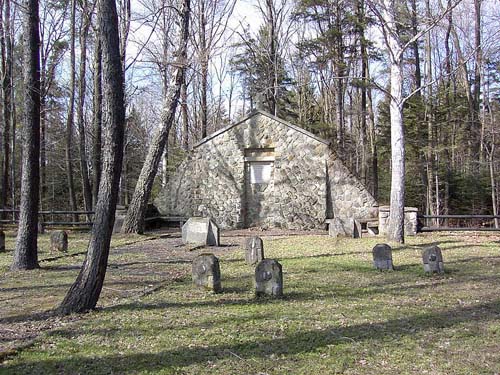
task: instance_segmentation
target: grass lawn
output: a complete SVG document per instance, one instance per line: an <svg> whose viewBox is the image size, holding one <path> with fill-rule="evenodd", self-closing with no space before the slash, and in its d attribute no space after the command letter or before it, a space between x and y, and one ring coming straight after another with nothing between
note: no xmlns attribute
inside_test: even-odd
<svg viewBox="0 0 500 375"><path fill-rule="evenodd" d="M46 317L39 312L57 306L77 274L86 240L83 235L70 234L70 255L43 262L40 270L15 273L8 270L13 252L0 254L0 332L27 330L18 342L33 340L29 346L1 359L0 374L271 374L500 374L500 236L472 234L442 235L421 235L407 238L407 245L393 247L394 272L380 272L373 269L371 249L381 238L337 239L316 235L264 237L266 257L278 259L283 264L285 297L278 299L254 298L252 281L253 269L245 264L241 237L223 237L222 242L232 244L215 250L221 264L223 293L214 295L194 288L191 283L190 259L207 249L189 250L179 245L179 238L158 238L140 242L148 237L118 237L114 239L106 281L98 311L66 318ZM438 244L443 250L446 274L426 277L421 264L421 250L431 244ZM50 258L46 252L48 235L41 238L41 259ZM7 247L12 249L14 237L8 237ZM8 341L0 337L0 344Z"/></svg>

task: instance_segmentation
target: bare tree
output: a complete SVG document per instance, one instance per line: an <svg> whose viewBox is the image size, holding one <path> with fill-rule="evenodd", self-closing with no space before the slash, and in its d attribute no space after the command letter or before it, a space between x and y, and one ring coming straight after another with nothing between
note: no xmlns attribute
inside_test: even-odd
<svg viewBox="0 0 500 375"><path fill-rule="evenodd" d="M76 111L77 115L77 124L79 135L79 147L80 165L85 211L92 211L92 194L89 175L86 153L86 134L84 120L84 111L86 87L87 40L93 11L89 6L88 1L84 0L82 3L82 22L80 28L80 58L77 107Z"/></svg>
<svg viewBox="0 0 500 375"><path fill-rule="evenodd" d="M182 16L182 25L181 34L177 56L177 60L174 64L176 70L171 83L164 99L164 104L162 116L162 123L160 128L154 136L151 142L145 162L142 169L122 228L122 232L131 233L143 233L144 227L144 218L145 212L153 184L158 168L168 137L171 127L174 121L185 71L187 58L187 47L189 35L190 0L183 0L183 4L181 12Z"/></svg>
<svg viewBox="0 0 500 375"><path fill-rule="evenodd" d="M76 37L76 0L71 0L71 8L70 25L71 29L70 44L70 92L67 116L66 121L66 152L65 156L66 166L67 180L71 210L76 211L77 209L76 196L74 181L72 159L72 143L73 137L74 115L75 93L75 89L76 85L75 81L76 73L75 41ZM73 219L77 221L76 214Z"/></svg>
<svg viewBox="0 0 500 375"><path fill-rule="evenodd" d="M9 199L10 177L10 147L11 129L13 125L11 109L12 103L12 74L13 54L11 29L11 19L10 0L4 0L1 6L2 8L0 13L3 17L0 16L0 23L2 24L0 32L1 58L2 76L2 97L4 133L3 134L3 147L4 153L2 177L2 190L0 203L2 207L6 207Z"/></svg>
<svg viewBox="0 0 500 375"><path fill-rule="evenodd" d="M39 46L40 42L39 29L39 5L38 0L24 0L22 9L24 16L24 101L23 152L20 215L16 245L12 267L13 271L38 268L37 249L37 235L39 195L39 164L40 142L40 63Z"/></svg>
<svg viewBox="0 0 500 375"><path fill-rule="evenodd" d="M100 39L97 36L94 54L94 80L93 85L94 89L93 98L93 132L92 153L93 185L92 193L93 195L93 208L95 208L97 201L100 181L101 169L101 157L102 135L102 51Z"/></svg>
<svg viewBox="0 0 500 375"><path fill-rule="evenodd" d="M77 312L82 312L95 308L101 292L106 272L111 238L115 215L121 169L122 165L125 116L124 89L124 79L120 54L118 27L118 19L115 0L100 0L99 5L99 37L102 43L103 57L103 83L106 113L106 127L103 165L95 216L90 238L86 257L76 281L71 287L59 308L59 313L66 314Z"/></svg>
<svg viewBox="0 0 500 375"><path fill-rule="evenodd" d="M210 63L215 51L223 37L226 30L229 19L234 9L235 4L235 0L196 0L193 12L193 42L200 68L199 77L199 108L200 112L199 117L202 138L207 137L208 127L208 107L209 83L209 73Z"/></svg>

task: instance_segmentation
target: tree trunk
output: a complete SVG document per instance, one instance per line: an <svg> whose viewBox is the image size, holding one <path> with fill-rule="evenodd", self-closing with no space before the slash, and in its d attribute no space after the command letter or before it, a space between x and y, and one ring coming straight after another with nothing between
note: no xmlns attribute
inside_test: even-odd
<svg viewBox="0 0 500 375"><path fill-rule="evenodd" d="M206 37L207 29L207 24L205 10L205 0L200 0L200 54L201 76L200 75L201 83L200 101L201 119L200 117L201 125L201 138L205 138L207 136L208 120L208 102L207 98L208 94L208 62L209 58Z"/></svg>
<svg viewBox="0 0 500 375"><path fill-rule="evenodd" d="M175 114L179 98L184 75L187 57L187 45L189 33L190 0L183 0L182 19L182 32L178 54L178 60L175 65L176 71L174 75L174 81L169 86L168 92L165 98L162 116L162 125L158 132L154 135L144 164L137 182L135 190L122 228L122 232L129 233L143 233L144 229L144 216L154 180L168 137L172 124L175 119Z"/></svg>
<svg viewBox="0 0 500 375"><path fill-rule="evenodd" d="M23 146L21 196L20 213L17 238L12 267L13 270L23 270L38 268L37 249L37 238L39 191L40 112L40 70L39 47L40 42L39 29L39 7L38 0L24 0L22 10L24 14L23 31L24 39L24 107Z"/></svg>
<svg viewBox="0 0 500 375"><path fill-rule="evenodd" d="M12 125L11 109L12 91L12 44L10 22L10 0L4 0L4 4L5 8L3 13L4 17L2 35L2 57L3 75L2 80L3 102L3 120L4 124L3 143L4 152L3 167L1 204L3 208L8 206L10 182L10 132Z"/></svg>
<svg viewBox="0 0 500 375"><path fill-rule="evenodd" d="M484 154L482 145L483 143L479 133L481 126L480 114L481 92L481 81L482 59L481 34L481 6L482 0L474 0L475 17L474 32L474 40L475 62L474 69L473 92L473 134L478 138L473 146L478 145L478 147L474 147L474 150L479 149L479 161L482 162L484 158Z"/></svg>
<svg viewBox="0 0 500 375"><path fill-rule="evenodd" d="M93 208L95 208L97 201L100 181L101 169L101 150L102 144L101 140L102 130L102 81L102 50L99 36L96 41L94 67L94 83L93 106L93 132L94 134L92 146L92 158L93 180Z"/></svg>
<svg viewBox="0 0 500 375"><path fill-rule="evenodd" d="M76 8L76 0L72 0L71 5L71 17L70 24L71 30L70 63L70 93L66 123L66 148L65 152L67 180L68 184L70 205L72 211L76 211L77 207L72 162L72 143L73 131L74 113L75 91L75 40L76 34L75 30ZM73 221L78 221L77 215L73 215Z"/></svg>
<svg viewBox="0 0 500 375"><path fill-rule="evenodd" d="M59 308L59 313L66 314L82 312L95 308L101 292L106 272L111 238L115 215L121 169L122 165L125 118L124 87L124 78L120 56L118 29L118 21L115 0L100 0L99 5L99 34L103 51L103 84L106 103L107 121L102 173L95 215L86 257L76 281L71 287Z"/></svg>
<svg viewBox="0 0 500 375"><path fill-rule="evenodd" d="M188 118L187 99L187 84L185 75L184 74L183 82L181 88L181 95L180 93L181 101L181 109L183 129L183 149L188 152L189 146L189 122Z"/></svg>
<svg viewBox="0 0 500 375"><path fill-rule="evenodd" d="M87 44L88 30L89 32L91 13L88 8L86 0L84 2L82 8L82 17L83 17L80 35L80 58L78 95L77 114L77 124L79 132L79 150L81 173L83 193L84 199L85 211L92 211L92 191L90 183L86 153L86 133L84 123L84 112L86 85L86 66ZM91 221L90 215L87 215L87 219Z"/></svg>
<svg viewBox="0 0 500 375"><path fill-rule="evenodd" d="M403 50L397 38L397 29L395 19L395 14L394 3L390 0L383 0L384 5L382 10L383 18L385 22L385 34L384 34L389 51L390 71L390 92L391 96L390 105L391 145L391 162L392 166L391 177L390 216L387 236L389 241L404 243L404 214L405 192L405 150L404 135L403 112L403 55Z"/></svg>

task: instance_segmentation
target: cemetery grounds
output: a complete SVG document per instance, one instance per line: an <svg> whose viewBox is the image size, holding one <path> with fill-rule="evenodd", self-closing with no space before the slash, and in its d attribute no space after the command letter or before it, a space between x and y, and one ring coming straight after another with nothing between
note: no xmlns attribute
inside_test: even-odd
<svg viewBox="0 0 500 375"><path fill-rule="evenodd" d="M499 374L500 368L500 235L474 233L424 234L408 238L404 246L392 246L395 271L381 272L373 269L371 249L384 238L337 239L318 233L255 231L223 232L221 247L207 249L183 246L178 232L152 233L145 236L116 235L113 239L106 279L97 311L64 317L55 316L49 312L60 303L76 276L84 257L88 235L75 232L69 234L68 254L49 253L49 234L41 235L39 242L40 270L25 272L9 271L15 239L13 232L7 232L7 252L0 254L0 374L396 374ZM284 267L284 298L254 298L253 268L245 264L243 242L249 234L263 237L266 258L276 258ZM191 263L194 256L212 251L220 260L223 293L213 294L194 288L191 281ZM421 262L422 249L436 243L442 248L446 271L444 275L425 276Z"/></svg>

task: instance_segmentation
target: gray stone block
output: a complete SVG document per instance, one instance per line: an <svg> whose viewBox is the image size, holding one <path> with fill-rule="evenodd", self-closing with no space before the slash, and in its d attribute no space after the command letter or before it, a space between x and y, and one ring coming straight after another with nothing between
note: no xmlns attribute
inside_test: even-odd
<svg viewBox="0 0 500 375"><path fill-rule="evenodd" d="M212 218L192 217L182 226L182 240L184 244L194 244L206 246L219 246L220 242L220 231L218 226Z"/></svg>
<svg viewBox="0 0 500 375"><path fill-rule="evenodd" d="M272 296L279 297L283 295L283 281L282 268L281 264L277 261L272 259L266 259L259 262L255 270L255 282L256 296L260 296L267 295Z"/></svg>
<svg viewBox="0 0 500 375"><path fill-rule="evenodd" d="M51 251L54 252L67 252L68 248L68 236L66 231L52 231L50 237L51 247Z"/></svg>
<svg viewBox="0 0 500 375"><path fill-rule="evenodd" d="M378 244L372 249L373 258L373 262L376 269L381 270L394 270L393 264L392 257L392 248L387 244Z"/></svg>
<svg viewBox="0 0 500 375"><path fill-rule="evenodd" d="M437 246L432 246L425 249L422 254L423 266L425 272L428 273L440 273L440 274L444 273L444 266L441 249Z"/></svg>
<svg viewBox="0 0 500 375"><path fill-rule="evenodd" d="M121 233L121 230L125 219L125 215L116 215L115 218L113 229L112 234Z"/></svg>
<svg viewBox="0 0 500 375"><path fill-rule="evenodd" d="M221 278L219 262L218 258L211 254L201 254L193 260L192 267L192 278L195 285L217 293L221 292Z"/></svg>
<svg viewBox="0 0 500 375"><path fill-rule="evenodd" d="M326 221L328 225L328 229L329 235L331 237L337 238L336 237L345 235L346 233L344 226L342 222L339 218L334 218L330 219L327 219Z"/></svg>
<svg viewBox="0 0 500 375"><path fill-rule="evenodd" d="M0 231L0 252L4 252L5 250L5 233L2 231Z"/></svg>
<svg viewBox="0 0 500 375"><path fill-rule="evenodd" d="M246 239L245 254L245 260L248 265L254 265L263 260L264 258L264 248L263 241L260 237L256 236L251 237Z"/></svg>

